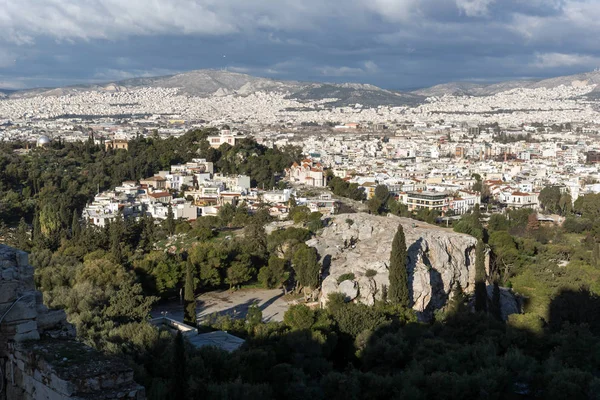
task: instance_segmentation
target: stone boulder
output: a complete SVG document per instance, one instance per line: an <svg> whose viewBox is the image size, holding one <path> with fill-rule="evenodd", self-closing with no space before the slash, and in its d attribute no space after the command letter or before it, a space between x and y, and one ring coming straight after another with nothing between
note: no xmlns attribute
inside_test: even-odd
<svg viewBox="0 0 600 400"><path fill-rule="evenodd" d="M468 235L456 233L449 229L437 227L423 222L392 216L376 216L363 213L334 215L318 236L308 241L307 244L317 249L323 264L323 280L320 300L322 305L326 303L329 293L341 291L337 283L338 276L352 272L355 276L359 295L356 300L370 305L381 298L389 285L389 274L388 267L392 241L399 225L403 225L408 252L408 269L410 292L413 308L425 318L446 304L453 290L459 282L466 294L474 291L476 239Z"/></svg>
<svg viewBox="0 0 600 400"><path fill-rule="evenodd" d="M359 290L357 282L350 280L345 280L338 285L337 291L345 295L346 301L351 301L357 298L359 293Z"/></svg>

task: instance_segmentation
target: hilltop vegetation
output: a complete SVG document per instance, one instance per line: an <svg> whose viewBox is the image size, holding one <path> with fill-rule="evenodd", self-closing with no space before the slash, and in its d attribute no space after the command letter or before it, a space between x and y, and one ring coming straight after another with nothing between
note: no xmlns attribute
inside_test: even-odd
<svg viewBox="0 0 600 400"><path fill-rule="evenodd" d="M107 152L90 142L80 144L56 143L49 150L36 149L24 157L13 153L11 145L4 145L0 158L0 217L4 224L17 228L6 235L13 245L32 252L37 283L50 306L65 308L81 340L101 350L126 358L135 369L136 379L146 387L149 399L382 399L399 398L432 399L499 398L582 399L595 398L600 384L600 314L600 256L599 195L583 196L571 209L552 191L545 194L545 205L567 215L563 227L543 226L528 209L495 216L485 225L479 212L466 217L454 228L479 238L478 253L484 252L483 242L492 253L492 276L487 276L488 284L505 285L526 297L524 313L502 321L491 305L474 307L472 297L458 290L433 323L420 323L403 300L377 302L373 307L344 301L343 295L332 294L325 309L313 310L302 304L291 307L281 322L261 322L261 309L254 304L245 319L213 318L200 328L204 330L221 329L246 339L246 345L232 354L213 348L193 349L179 336L155 329L146 321L153 302L177 296L185 285L196 293L215 288L235 288L252 281L270 288L283 287L311 297L320 284L319 254L304 242L321 230L321 216L299 206L289 213L296 226L267 235L264 228L270 219L264 207L250 216L246 207L222 207L218 217L204 217L193 223L166 219L161 225L146 216L137 221L118 218L104 230L81 224L78 211L98 189L106 189L126 179L138 179L197 156L209 158L224 173L249 173L256 184L270 185L271 178L299 156L297 149L267 149L249 140L237 146L210 150L204 139L208 131L193 131L178 139L136 139L130 143L130 151ZM373 213L409 213L380 188L368 206ZM186 238L185 248L172 252L154 247L156 242L168 242L174 233ZM359 199L365 195L359 189L336 180L330 185L333 191ZM402 265L401 256L395 258L395 268ZM398 255L403 252L399 233Z"/></svg>

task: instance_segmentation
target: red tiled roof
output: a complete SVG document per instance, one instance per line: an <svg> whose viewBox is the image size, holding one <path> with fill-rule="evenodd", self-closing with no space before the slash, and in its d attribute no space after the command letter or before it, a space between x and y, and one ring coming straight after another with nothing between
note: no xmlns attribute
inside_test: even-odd
<svg viewBox="0 0 600 400"><path fill-rule="evenodd" d="M148 195L154 198L159 199L157 198L171 197L171 194L168 192L159 192L155 193L152 193Z"/></svg>

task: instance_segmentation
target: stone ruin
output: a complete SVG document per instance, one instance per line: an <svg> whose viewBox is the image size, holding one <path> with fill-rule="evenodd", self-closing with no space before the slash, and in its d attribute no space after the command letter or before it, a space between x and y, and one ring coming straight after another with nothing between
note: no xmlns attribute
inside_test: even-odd
<svg viewBox="0 0 600 400"><path fill-rule="evenodd" d="M123 361L108 357L75 340L75 329L66 321L66 314L61 310L49 310L43 303L42 294L34 289L34 269L28 262L28 253L0 244L0 400L41 400L101 399L105 400L128 399L145 400L145 389L134 381L133 372Z"/></svg>

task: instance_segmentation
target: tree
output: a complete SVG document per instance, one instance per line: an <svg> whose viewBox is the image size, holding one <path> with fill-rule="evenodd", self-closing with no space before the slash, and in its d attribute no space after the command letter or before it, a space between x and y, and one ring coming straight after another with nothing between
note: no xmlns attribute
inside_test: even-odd
<svg viewBox="0 0 600 400"><path fill-rule="evenodd" d="M73 214L71 228L71 238L74 240L78 240L81 234L81 226L79 220L79 216L77 212L77 210L73 210Z"/></svg>
<svg viewBox="0 0 600 400"><path fill-rule="evenodd" d="M31 246L29 238L29 227L26 222L24 218L21 218L17 229L16 236L16 242L18 248L24 251L29 251Z"/></svg>
<svg viewBox="0 0 600 400"><path fill-rule="evenodd" d="M471 235L478 239L483 239L484 234L483 227L480 221L480 215L479 204L475 204L474 208L472 213L468 215L464 215L459 222L454 225L454 231Z"/></svg>
<svg viewBox="0 0 600 400"><path fill-rule="evenodd" d="M192 265L190 261L188 261L186 267L186 272L184 292L184 323L192 326L196 326L197 322L196 311L196 303L194 289L194 279L192 269Z"/></svg>
<svg viewBox="0 0 600 400"><path fill-rule="evenodd" d="M485 253L484 244L482 240L478 240L476 248L475 273L475 310L478 312L487 312L487 297L486 282L485 259Z"/></svg>
<svg viewBox="0 0 600 400"><path fill-rule="evenodd" d="M398 229L393 239L390 257L389 275L390 283L388 294L388 299L394 304L398 304L405 307L408 307L410 302L408 282L407 263L407 250L404 232L402 225L399 225Z"/></svg>
<svg viewBox="0 0 600 400"><path fill-rule="evenodd" d="M269 259L267 266L261 268L258 275L258 280L262 283L263 287L271 289L283 286L285 290L285 283L290 275L286 270L286 260L273 256L272 255Z"/></svg>
<svg viewBox="0 0 600 400"><path fill-rule="evenodd" d="M452 292L452 296L446 308L446 315L452 317L450 316L455 316L465 311L465 295L463 291L462 287L458 281L455 287Z"/></svg>
<svg viewBox="0 0 600 400"><path fill-rule="evenodd" d="M498 280L494 278L492 293L492 299L490 309L492 315L498 320L502 321L501 307L500 290Z"/></svg>
<svg viewBox="0 0 600 400"><path fill-rule="evenodd" d="M248 311L246 317L246 322L252 327L256 326L262 322L262 311L258 304L258 302L254 302L248 309Z"/></svg>
<svg viewBox="0 0 600 400"><path fill-rule="evenodd" d="M42 248L44 245L44 237L41 228L41 226L39 218L39 213L36 213L33 220L33 246L37 248Z"/></svg>
<svg viewBox="0 0 600 400"><path fill-rule="evenodd" d="M375 189L374 195L368 202L368 207L371 212L375 214L381 214L387 212L387 203L390 197L390 193L386 185L378 185Z"/></svg>
<svg viewBox="0 0 600 400"><path fill-rule="evenodd" d="M559 205L561 197L560 188L556 186L549 186L543 188L540 192L538 199L543 208L549 212L554 213L559 211Z"/></svg>
<svg viewBox="0 0 600 400"><path fill-rule="evenodd" d="M531 213L528 217L527 228L526 227L528 233L533 233L539 230L540 226L537 213L533 212L535 213Z"/></svg>
<svg viewBox="0 0 600 400"><path fill-rule="evenodd" d="M559 203L559 210L561 215L565 216L571 214L573 207L572 198L570 194L566 193L564 193L561 197Z"/></svg>
<svg viewBox="0 0 600 400"><path fill-rule="evenodd" d="M169 204L167 213L167 217L165 221L165 228L167 231L169 235L174 235L176 226L175 222L174 215L172 208L173 207Z"/></svg>
<svg viewBox="0 0 600 400"><path fill-rule="evenodd" d="M186 399L187 385L186 365L185 348L185 343L181 331L177 331L173 346L173 378L171 382L172 386L171 391L175 400Z"/></svg>
<svg viewBox="0 0 600 400"><path fill-rule="evenodd" d="M255 272L250 260L250 255L241 253L237 255L227 270L227 275L226 282L230 285L230 289L238 286L250 280L254 276Z"/></svg>
<svg viewBox="0 0 600 400"><path fill-rule="evenodd" d="M118 264L123 262L123 256L122 252L123 240L125 229L123 217L120 211L116 218L111 222L109 226L110 240L111 249L110 250L111 256L113 261Z"/></svg>
<svg viewBox="0 0 600 400"><path fill-rule="evenodd" d="M292 265L295 272L295 276L297 284L297 289L304 288L315 290L319 285L320 271L320 265L318 262L317 252L314 248L310 247L303 243L302 243L297 246L292 258Z"/></svg>

